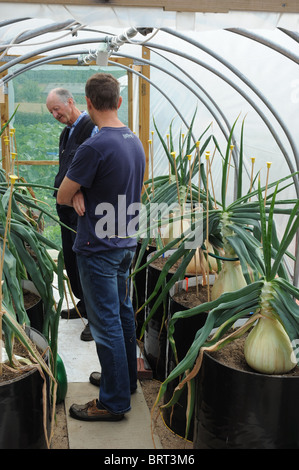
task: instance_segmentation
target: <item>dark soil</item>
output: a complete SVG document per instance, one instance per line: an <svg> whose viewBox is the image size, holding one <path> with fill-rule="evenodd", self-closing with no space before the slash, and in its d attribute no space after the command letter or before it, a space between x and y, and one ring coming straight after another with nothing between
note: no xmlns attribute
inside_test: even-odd
<svg viewBox="0 0 299 470"><path fill-rule="evenodd" d="M28 372L28 370L23 371L22 369L18 369L18 368L12 370L8 368L4 363L2 369L2 373L0 376L0 383L2 383L15 379L19 377L23 374ZM30 358L30 357L27 350L17 338L15 338L14 343L13 351L14 355L19 356L26 358ZM43 351L39 350L39 352L42 356L45 351ZM3 342L4 344L4 340L3 338Z"/></svg>
<svg viewBox="0 0 299 470"><path fill-rule="evenodd" d="M22 370L18 370L16 369L12 371L7 368L3 365L2 373L0 376L0 383L17 378L23 373ZM40 297L33 293L25 289L23 290L24 306L26 310L36 304L40 299ZM14 341L13 351L14 355L15 355L27 358L29 357L26 349L20 342L16 337ZM2 339L4 345L4 336ZM41 355L44 351L40 351Z"/></svg>
<svg viewBox="0 0 299 470"><path fill-rule="evenodd" d="M221 349L215 352L208 352L211 356L220 362L225 364L233 368L250 372L257 373L257 372L247 365L244 354L244 344L248 333L246 333L240 338L236 339ZM293 370L283 375L290 376L299 376L299 368L297 365Z"/></svg>
<svg viewBox="0 0 299 470"><path fill-rule="evenodd" d="M172 298L178 303L189 309L208 301L208 286L198 285L200 286L192 286L187 289L189 290L183 290L180 292L173 295ZM211 285L209 289L211 293Z"/></svg>
<svg viewBox="0 0 299 470"><path fill-rule="evenodd" d="M169 259L169 257L159 257L150 263L150 265L154 267L158 270L162 271L166 263ZM180 259L175 263L174 263L170 269L167 271L170 273L175 273L182 261L182 259Z"/></svg>
<svg viewBox="0 0 299 470"><path fill-rule="evenodd" d="M25 309L27 309L31 307L37 303L40 299L41 298L37 295L33 293L28 290L24 289L23 292L24 303Z"/></svg>

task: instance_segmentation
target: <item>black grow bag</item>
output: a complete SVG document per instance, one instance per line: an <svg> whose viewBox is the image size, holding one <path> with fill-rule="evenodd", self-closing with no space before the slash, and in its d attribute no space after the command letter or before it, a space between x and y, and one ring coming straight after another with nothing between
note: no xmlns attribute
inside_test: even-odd
<svg viewBox="0 0 299 470"><path fill-rule="evenodd" d="M43 425L43 400L42 389L44 382L39 372L35 369L21 375L20 377L0 384L0 449L46 449L47 447ZM44 337L36 330L30 328L27 333L31 340L43 349L47 349L47 343ZM47 407L46 421L48 432L50 427L50 407L48 402ZM49 399L49 392L47 396Z"/></svg>
<svg viewBox="0 0 299 470"><path fill-rule="evenodd" d="M168 344L167 337L168 333L165 323L169 315L168 308L169 310L170 291L165 296L164 301L160 304L147 324L144 336L144 352L153 372L154 378L163 382L167 376L166 364L167 342ZM147 269L146 299L153 293L162 270L157 267L154 264L150 264ZM157 298L161 294L163 287L161 287L154 298L149 302L145 310L145 319L149 316ZM176 271L171 271L167 273L164 286L169 282ZM165 253L165 258L172 255L175 250L171 250ZM193 278L193 274L185 274L184 279L189 278L187 279ZM148 260L155 254L153 253L148 256Z"/></svg>
<svg viewBox="0 0 299 470"><path fill-rule="evenodd" d="M142 269L141 271L137 273L134 277L134 286L132 292L132 304L135 312L145 303L146 297L146 269ZM138 338L141 332L142 326L144 322L144 309L136 314L136 334ZM142 257L138 267L143 266L146 262L149 254L156 250L156 247L152 245L148 245ZM142 242L138 241L137 244L135 256L135 262L139 255L142 246Z"/></svg>
<svg viewBox="0 0 299 470"><path fill-rule="evenodd" d="M196 334L199 329L203 327L207 317L207 312L202 314L187 318L178 320L175 324L174 338L179 362L185 357L194 340ZM186 385L177 403L171 407L163 408L163 417L168 427L174 432L180 436L192 441L193 437L194 419L192 418L190 425L188 436L185 436L186 426L186 420L187 398L188 394ZM190 309L172 298L177 290L177 285L182 284L186 281L180 281L170 290L169 311L169 319L177 312ZM166 367L166 375L168 376L176 366L176 360L172 348L167 340ZM167 388L164 397L164 404L168 403L172 396L176 387L179 382L178 378L167 384ZM189 286L195 285L195 278L192 278L188 280Z"/></svg>
<svg viewBox="0 0 299 470"><path fill-rule="evenodd" d="M144 353L153 373L154 378L160 381L164 381L166 376L166 357L167 335L167 331L165 325L165 320L167 317L167 312L169 300L169 294L167 293L164 301L159 306L148 323L144 335ZM146 298L149 298L153 292L162 270L151 264L147 268ZM145 319L149 316L155 302L162 291L161 287L154 299L150 301L145 309ZM165 284L170 280L174 273L167 273ZM147 259L148 261L153 254L150 254Z"/></svg>
<svg viewBox="0 0 299 470"><path fill-rule="evenodd" d="M194 449L299 449L299 444L299 377L291 375L278 376L243 371L228 367L206 353L205 352L201 371L197 379L197 389L195 410Z"/></svg>

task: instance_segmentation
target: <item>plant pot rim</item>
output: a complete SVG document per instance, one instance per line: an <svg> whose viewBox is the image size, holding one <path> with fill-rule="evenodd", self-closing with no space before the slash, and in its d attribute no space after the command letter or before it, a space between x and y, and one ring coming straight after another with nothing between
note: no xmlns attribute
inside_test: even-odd
<svg viewBox="0 0 299 470"><path fill-rule="evenodd" d="M168 258L178 250L172 249L166 251L158 257L156 258L159 259L164 258ZM147 262L151 260L151 258L152 258L157 254L157 250L148 254L146 260L147 258Z"/></svg>
<svg viewBox="0 0 299 470"><path fill-rule="evenodd" d="M36 367L31 367L33 368L25 372L16 372L16 376L17 377L6 380L0 382L0 387L6 386L17 382L26 378L31 375L37 371L39 374L38 368ZM46 343L46 339L43 334L34 328L26 325L25 330L26 332L31 341L33 341L32 334L36 336L42 341ZM41 346L35 342L36 346L41 347ZM45 355L48 356L48 351L46 351Z"/></svg>
<svg viewBox="0 0 299 470"><path fill-rule="evenodd" d="M14 378L3 381L0 382L0 387L6 386L17 382L24 379L39 370L35 367L25 372L20 371L15 374L18 375Z"/></svg>
<svg viewBox="0 0 299 470"><path fill-rule="evenodd" d="M29 279L23 279L21 282L22 288L31 292L35 294L36 295L41 298L41 296L34 283L34 282Z"/></svg>
<svg viewBox="0 0 299 470"><path fill-rule="evenodd" d="M196 287L197 282L200 284L202 282L203 276L201 275L196 276L198 277L191 275L193 276L187 277L187 282L186 279L179 280L173 285L169 291L169 295L172 297L176 294L181 293L179 292L186 291L187 293L187 288ZM209 276L210 286L214 283L215 279L215 275L211 274ZM200 287L202 287L201 284Z"/></svg>
<svg viewBox="0 0 299 470"><path fill-rule="evenodd" d="M299 379L299 375L291 375L291 374L294 369L289 373L283 374L268 374L257 372L253 370L246 370L229 365L214 357L208 352L210 351L204 351L204 356L208 356L209 360L219 365L236 372L237 373L243 373L257 377L263 377L271 379L283 379L281 378L290 379Z"/></svg>

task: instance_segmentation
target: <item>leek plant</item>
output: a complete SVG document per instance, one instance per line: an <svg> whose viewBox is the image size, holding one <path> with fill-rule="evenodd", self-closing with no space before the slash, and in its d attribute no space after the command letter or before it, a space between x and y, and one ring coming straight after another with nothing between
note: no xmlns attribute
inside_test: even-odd
<svg viewBox="0 0 299 470"><path fill-rule="evenodd" d="M34 362L52 378L57 377L58 324L64 293L63 257L61 248L59 251L57 265L48 253L49 248L57 250L56 245L43 236L39 228L43 212L53 218L42 205L37 203L32 190L32 185L24 182L16 183L19 178L14 175L9 175L1 168L0 173L0 244L1 264L0 268L1 282L1 332L0 339L2 339L2 331L5 339L5 353L8 359L8 367L17 370L20 366L14 355L14 339L18 338L32 356ZM31 325L24 306L22 281L29 278L33 282L42 299L44 307L44 322L43 333L49 344L51 351L50 359L51 365L51 370L35 349L25 332L24 325ZM54 300L53 293L53 284L54 274L57 274L59 297L58 305ZM1 128L0 135L4 132L15 113L6 124ZM37 220L32 214L39 214ZM1 368L6 366L0 360ZM52 193L54 188L48 188ZM0 352L2 356L2 346Z"/></svg>
<svg viewBox="0 0 299 470"><path fill-rule="evenodd" d="M33 369L37 369L44 381L43 393L44 407L44 431L46 442L49 449L53 432L57 387L57 371L58 329L60 313L64 295L64 276L63 272L64 264L62 250L42 235L40 228L43 214L46 214L60 224L58 219L54 218L42 205L37 203L32 188L34 186L42 187L49 190L53 193L54 188L41 185L32 185L25 182L15 183L22 178L0 169L0 322L0 377L4 368L16 373ZM44 308L44 320L43 333L48 342L50 349L49 364L44 355L47 351L40 353L25 331L27 326L31 325L25 309L22 286L22 281L29 278L33 282L42 299ZM52 414L50 434L48 435L46 412L47 394L46 375L50 380L50 390L52 402ZM17 340L23 345L30 359L16 356L14 347ZM59 297L58 304L54 301L53 290L54 273L57 277ZM49 248L58 250L57 265L48 253ZM6 124L1 129L0 136L4 133L17 109ZM1 347L3 337L5 342L5 349ZM13 154L11 154L12 159L11 166L13 172Z"/></svg>
<svg viewBox="0 0 299 470"><path fill-rule="evenodd" d="M53 433L57 386L57 353L58 325L63 296L63 263L62 252L59 253L57 267L47 252L49 244L31 223L31 219L24 215L14 196L17 192L15 186L16 175L9 175L9 182L1 186L0 213L0 234L1 238L0 251L1 255L0 278L0 337L1 341L0 360L0 377L4 368L16 373L33 369L38 370L44 382L43 390L44 414L43 424L46 443L49 449ZM22 280L28 278L29 275L40 294L44 304L45 314L45 325L44 332L50 346L49 364L44 355L47 351L40 353L27 334L25 326L30 324L24 305L22 286ZM50 434L48 435L46 412L47 395L46 376L49 376L52 405L52 413ZM60 297L58 306L54 305L52 286L54 272L57 272ZM14 348L17 339L27 351L29 359L15 355ZM2 336L5 341L5 353L7 360L3 360ZM23 196L21 199L23 204L31 199Z"/></svg>
<svg viewBox="0 0 299 470"><path fill-rule="evenodd" d="M252 369L258 372L269 374L279 374L286 373L295 367L297 362L292 346L299 337L299 307L295 300L299 300L299 291L286 276L286 271L282 267L287 250L299 227L299 200L293 201L289 214L288 222L279 245L277 244L274 221L275 207L278 190L278 184L271 198L271 203L267 214L261 188L259 183L258 194L258 201L261 223L262 251L255 260L256 270L260 273L260 277L239 290L224 293L217 299L198 306L187 311L175 313L169 323L169 341L175 351L175 344L173 338L175 324L178 319L186 318L209 311L205 324L196 334L194 341L185 357L170 374L161 386L156 404L160 401L166 390L167 384L178 377L182 378L167 406L174 404L185 385L189 383L187 433L193 411L194 401L194 379L200 369L204 351L216 351L240 336L253 327L246 340L244 352L246 360ZM244 324L230 332L236 321L242 319L246 320Z"/></svg>
<svg viewBox="0 0 299 470"><path fill-rule="evenodd" d="M2 307L7 312L3 317L3 329L5 337L5 346L9 362L13 365L13 342L14 334L19 337L20 330L12 328L11 322L13 318L19 325L30 324L24 305L22 286L22 280L29 279L33 282L43 301L44 309L44 320L43 333L49 343L52 354L51 360L53 375L56 376L57 341L59 318L64 293L63 284L63 258L62 251L59 252L57 265L49 254L47 249L57 249L57 246L43 236L38 229L38 222L28 216L28 212L39 207L29 193L24 194L23 182L19 188L16 182L13 188L5 181L5 174L1 171L2 181L0 185L0 228L2 263L2 288L3 292ZM54 273L58 278L59 301L57 306L53 296L53 287ZM8 224L9 230L5 230Z"/></svg>

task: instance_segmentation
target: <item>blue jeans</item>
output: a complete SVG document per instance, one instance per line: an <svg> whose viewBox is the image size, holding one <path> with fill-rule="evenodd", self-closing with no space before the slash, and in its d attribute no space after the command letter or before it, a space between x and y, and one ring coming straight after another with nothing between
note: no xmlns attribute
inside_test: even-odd
<svg viewBox="0 0 299 470"><path fill-rule="evenodd" d="M115 249L88 256L77 254L79 270L86 306L87 315L92 335L95 341L98 355L101 366L101 380L99 396L99 403L110 412L117 414L125 413L131 409L131 393L137 389L137 363L135 326L134 313L129 295L129 270L134 253L131 249Z"/></svg>

